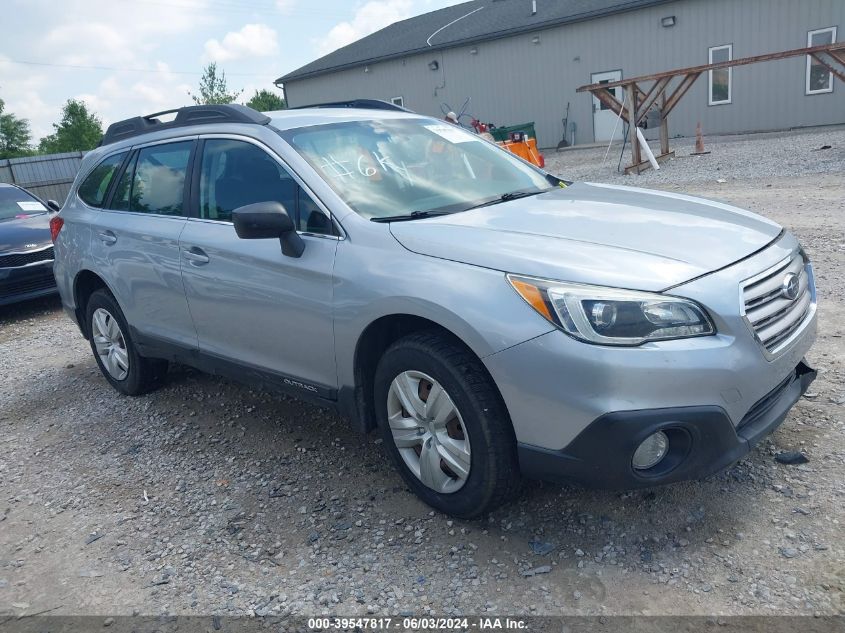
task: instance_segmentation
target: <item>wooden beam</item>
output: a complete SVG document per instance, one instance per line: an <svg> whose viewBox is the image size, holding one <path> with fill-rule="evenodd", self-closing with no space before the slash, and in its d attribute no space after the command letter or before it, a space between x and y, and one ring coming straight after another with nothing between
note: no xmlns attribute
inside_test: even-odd
<svg viewBox="0 0 845 633"><path fill-rule="evenodd" d="M700 75L700 73L691 73L686 75L672 94L667 100L664 106L662 114L664 118L672 111L679 101Z"/></svg>
<svg viewBox="0 0 845 633"><path fill-rule="evenodd" d="M623 104L618 101L613 93L607 90L600 90L593 93L593 94L598 100L606 105L618 116L620 116L620 111L623 119L627 122L627 113L625 112Z"/></svg>
<svg viewBox="0 0 845 633"><path fill-rule="evenodd" d="M809 55L818 62L824 66L832 73L842 81L845 82L845 73L840 70L836 68L821 57L820 54L814 53Z"/></svg>
<svg viewBox="0 0 845 633"><path fill-rule="evenodd" d="M657 80L664 77L672 77L695 73L699 74L706 71L745 65L766 61L776 60L817 53L845 52L845 42L836 43L790 50L760 55L721 62L671 70L607 83L585 85L577 88L577 92L592 91L599 87L606 88L614 88L620 86L625 86L631 83L637 83Z"/></svg>
<svg viewBox="0 0 845 633"><path fill-rule="evenodd" d="M672 78L663 78L656 81L648 92L638 108L638 122L640 122L647 114L659 97L664 94L665 89Z"/></svg>
<svg viewBox="0 0 845 633"><path fill-rule="evenodd" d="M638 174L650 168L652 164L647 160L631 165L625 168L624 173L627 174L631 172L635 172ZM658 163L662 163L675 156L675 152L666 152L654 157Z"/></svg>
<svg viewBox="0 0 845 633"><path fill-rule="evenodd" d="M639 104L640 103L646 98L646 94L637 83L635 85L637 99L637 103ZM638 105L638 109L639 109L639 105Z"/></svg>
<svg viewBox="0 0 845 633"><path fill-rule="evenodd" d="M629 140L631 145L632 155L632 160L633 164L637 164L641 162L641 158L639 140L637 136L636 96L636 84L630 83L626 86L628 106Z"/></svg>
<svg viewBox="0 0 845 633"><path fill-rule="evenodd" d="M668 118L665 114L666 94L664 89L661 98L661 117L660 132L661 154L665 155L669 154L668 122Z"/></svg>

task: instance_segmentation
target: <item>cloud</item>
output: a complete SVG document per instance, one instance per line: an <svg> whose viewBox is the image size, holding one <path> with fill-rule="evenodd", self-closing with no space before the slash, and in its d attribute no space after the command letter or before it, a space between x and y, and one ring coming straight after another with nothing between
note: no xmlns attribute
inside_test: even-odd
<svg viewBox="0 0 845 633"><path fill-rule="evenodd" d="M411 0L371 0L358 9L352 19L335 25L317 44L318 54L324 55L336 50L385 27L393 23L410 17L413 4Z"/></svg>
<svg viewBox="0 0 845 633"><path fill-rule="evenodd" d="M109 64L129 63L135 60L135 56L127 42L126 34L121 32L115 27L99 22L63 24L49 31L42 42L41 50L50 53L50 58L55 59L61 63L68 64L90 65L101 64L107 59Z"/></svg>
<svg viewBox="0 0 845 633"><path fill-rule="evenodd" d="M251 57L265 57L277 54L279 49L276 31L264 24L246 24L240 31L233 31L226 34L221 42L216 39L210 39L204 45L205 53L203 57L204 61L220 62Z"/></svg>
<svg viewBox="0 0 845 633"><path fill-rule="evenodd" d="M276 0L276 7L281 13L286 14L291 13L298 0Z"/></svg>
<svg viewBox="0 0 845 633"><path fill-rule="evenodd" d="M111 102L107 99L105 99L99 95L86 93L74 95L73 100L81 101L92 111L96 113L101 112L111 107Z"/></svg>
<svg viewBox="0 0 845 633"><path fill-rule="evenodd" d="M32 134L36 139L53 131L49 122L57 110L45 102L41 96L43 92L49 91L49 83L43 75L33 72L31 67L8 63L8 57L0 53L0 97L5 103L5 110L30 121Z"/></svg>

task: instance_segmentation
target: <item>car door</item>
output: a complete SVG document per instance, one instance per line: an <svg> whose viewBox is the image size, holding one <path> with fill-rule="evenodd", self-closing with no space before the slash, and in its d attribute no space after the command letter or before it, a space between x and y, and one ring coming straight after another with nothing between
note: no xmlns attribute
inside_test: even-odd
<svg viewBox="0 0 845 633"><path fill-rule="evenodd" d="M93 224L92 253L96 270L102 275L123 310L129 324L142 345L165 342L195 351L197 347L196 332L189 312L180 270L179 237L185 226L188 204L188 192L185 185L196 141L190 138L151 144L136 148L124 163L120 176L103 209L97 213Z"/></svg>
<svg viewBox="0 0 845 633"><path fill-rule="evenodd" d="M247 138L201 138L195 163L192 217L187 222L181 238L182 274L190 308L198 335L200 352L208 360L219 360L257 371L257 375L297 390L332 398L337 385L332 318L332 272L339 237L327 212L269 149ZM283 255L279 239L238 239L231 218L232 211L242 205L273 200L282 203L299 228L306 247L300 258Z"/></svg>

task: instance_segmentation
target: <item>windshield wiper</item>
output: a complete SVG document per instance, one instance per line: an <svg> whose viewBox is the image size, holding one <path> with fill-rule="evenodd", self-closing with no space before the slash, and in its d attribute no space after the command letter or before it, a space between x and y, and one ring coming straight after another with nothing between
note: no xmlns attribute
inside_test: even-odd
<svg viewBox="0 0 845 633"><path fill-rule="evenodd" d="M373 222L383 223L397 221L407 221L430 217L438 216L461 212L505 202L546 192L546 189L537 189L535 190L521 190L505 193L492 199L486 200L480 203L449 210L444 209L426 210L419 210L411 213L392 216L369 218Z"/></svg>
<svg viewBox="0 0 845 633"><path fill-rule="evenodd" d="M391 216L379 217L373 217L369 220L373 222L384 223L398 221L407 221L437 216L446 215L454 212L453 211L431 210L418 210L410 213Z"/></svg>
<svg viewBox="0 0 845 633"><path fill-rule="evenodd" d="M475 209L510 201L521 198L537 195L544 193L549 190L541 189L536 190L507 192L497 197L466 208L465 210Z"/></svg>

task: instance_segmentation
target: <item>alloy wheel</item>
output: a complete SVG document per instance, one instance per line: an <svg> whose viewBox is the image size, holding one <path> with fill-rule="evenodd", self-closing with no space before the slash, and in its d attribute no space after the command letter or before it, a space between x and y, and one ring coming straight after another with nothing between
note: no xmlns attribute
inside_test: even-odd
<svg viewBox="0 0 845 633"><path fill-rule="evenodd" d="M422 372L411 370L403 372L394 378L388 391L387 404L388 421L393 440L402 458L409 469L423 484L439 493L452 493L462 488L470 474L471 460L470 442L461 414L449 395L439 382Z"/></svg>
<svg viewBox="0 0 845 633"><path fill-rule="evenodd" d="M103 366L112 378L119 381L125 379L129 372L130 363L125 338L116 319L105 308L98 308L92 314L92 336L95 347Z"/></svg>

